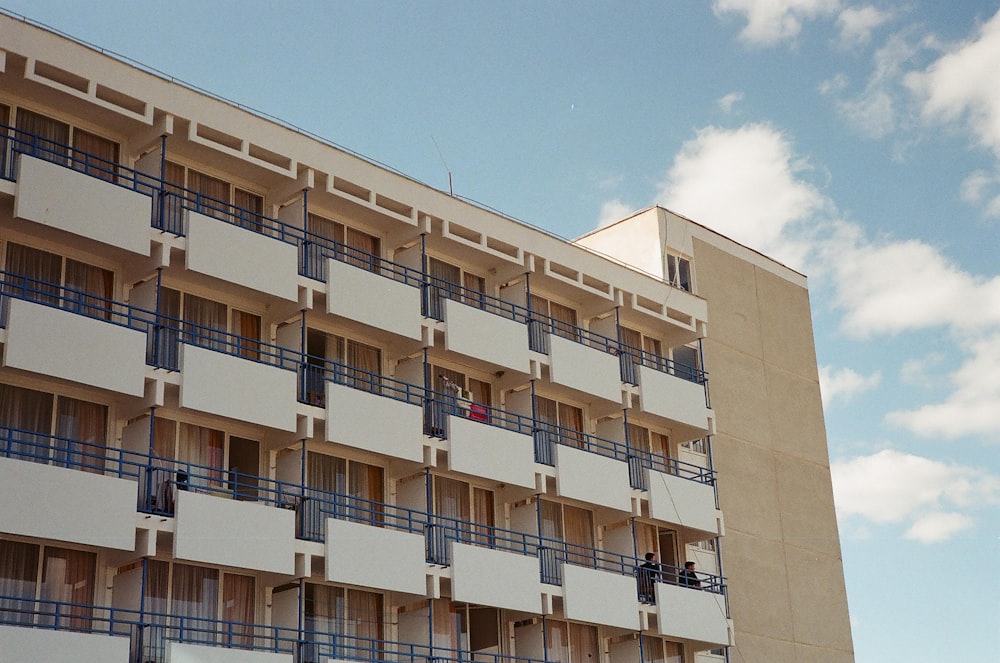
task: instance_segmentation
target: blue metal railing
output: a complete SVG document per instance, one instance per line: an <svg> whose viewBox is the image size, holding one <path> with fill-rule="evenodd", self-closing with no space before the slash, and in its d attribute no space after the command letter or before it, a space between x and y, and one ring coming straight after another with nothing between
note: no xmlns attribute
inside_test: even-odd
<svg viewBox="0 0 1000 663"><path fill-rule="evenodd" d="M298 244L303 240L304 230L257 212L243 208L226 201L155 178L153 180L158 188L154 194L156 198L152 226L158 229L181 237L187 233L184 224L186 210L212 217L238 227L291 244Z"/></svg>
<svg viewBox="0 0 1000 663"><path fill-rule="evenodd" d="M165 663L167 642L175 642L256 651L283 653L294 653L300 646L299 633L297 629L260 624L168 613L145 612L141 614L134 612L136 622L133 628L132 646L133 650L133 661Z"/></svg>
<svg viewBox="0 0 1000 663"><path fill-rule="evenodd" d="M659 454L635 449L629 449L629 465L631 485L636 488L643 490L648 490L644 468L709 485L715 486L715 474L714 470L691 463Z"/></svg>
<svg viewBox="0 0 1000 663"><path fill-rule="evenodd" d="M11 595L0 595L0 624L56 630L70 630L79 632L101 634L116 636L129 636L138 622L138 612L87 604L41 599Z"/></svg>
<svg viewBox="0 0 1000 663"><path fill-rule="evenodd" d="M707 381L707 372L692 366L684 364L630 345L622 343L620 347L621 351L622 380L631 384L638 384L638 366L642 366L698 384L705 385Z"/></svg>
<svg viewBox="0 0 1000 663"><path fill-rule="evenodd" d="M531 435L537 423L530 417L489 406L445 392L426 390L425 413L425 434L442 438L447 437L447 416L455 416L527 435Z"/></svg>
<svg viewBox="0 0 1000 663"><path fill-rule="evenodd" d="M425 282L421 270L408 267L327 237L310 232L304 232L299 247L300 274L323 282L327 282L327 260L332 259L378 274L404 284L419 288Z"/></svg>
<svg viewBox="0 0 1000 663"><path fill-rule="evenodd" d="M143 193L149 194L159 186L159 178L121 165L115 162L49 139L5 125L0 124L0 179L17 181L19 162L18 156L23 154L68 167L81 172L86 175Z"/></svg>
<svg viewBox="0 0 1000 663"><path fill-rule="evenodd" d="M95 473L105 474L138 480L148 463L148 457L107 446L65 437L4 426L0 426L0 457L4 457Z"/></svg>
<svg viewBox="0 0 1000 663"><path fill-rule="evenodd" d="M179 348L182 343L290 370L296 370L301 361L301 353L282 346L235 334L210 326L198 324L179 318L145 311L155 322L149 325L149 333L147 341L147 363L156 367L174 371L179 370Z"/></svg>
<svg viewBox="0 0 1000 663"><path fill-rule="evenodd" d="M417 510L353 496L348 494L306 487L300 511L299 528L299 538L322 542L326 540L325 524L328 517L411 533L424 533L429 514Z"/></svg>
<svg viewBox="0 0 1000 663"><path fill-rule="evenodd" d="M627 461L629 457L629 450L626 445L573 429L537 420L534 423L535 458L537 462L551 466L555 464L555 448L557 444L580 449L617 460Z"/></svg>
<svg viewBox="0 0 1000 663"><path fill-rule="evenodd" d="M78 289L6 271L0 271L0 326L6 326L9 309L8 298L19 299L65 310L85 316L145 332L155 317L155 313Z"/></svg>
<svg viewBox="0 0 1000 663"><path fill-rule="evenodd" d="M414 405L422 405L426 398L426 391L421 387L373 372L351 367L343 363L312 355L299 356L299 401L319 406L325 406L325 383L329 381L336 384L374 393Z"/></svg>
<svg viewBox="0 0 1000 663"><path fill-rule="evenodd" d="M424 283L423 302L423 312L425 316L444 321L444 301L450 299L519 323L526 323L533 314L528 308L496 297L428 274L421 277Z"/></svg>
<svg viewBox="0 0 1000 663"><path fill-rule="evenodd" d="M535 535L462 520L440 515L428 514L429 521L427 525L427 562L444 566L451 565L449 542L455 542L515 553L536 558L541 545L541 539Z"/></svg>

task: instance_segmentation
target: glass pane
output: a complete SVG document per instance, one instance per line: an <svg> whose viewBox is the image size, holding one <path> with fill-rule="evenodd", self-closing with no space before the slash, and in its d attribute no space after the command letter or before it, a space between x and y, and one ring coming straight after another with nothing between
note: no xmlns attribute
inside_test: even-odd
<svg viewBox="0 0 1000 663"><path fill-rule="evenodd" d="M109 181L114 181L116 176L116 166L120 149L117 143L110 140L76 128L73 133L74 162L73 167L86 172L92 176Z"/></svg>
<svg viewBox="0 0 1000 663"><path fill-rule="evenodd" d="M61 396L57 399L56 420L55 461L59 465L96 473L102 473L106 458L107 406Z"/></svg>
<svg viewBox="0 0 1000 663"><path fill-rule="evenodd" d="M54 625L58 628L83 629L89 627L95 586L96 554L88 552L50 547L46 547L42 578L41 599L70 605L43 605L42 610L47 614L42 623Z"/></svg>
<svg viewBox="0 0 1000 663"><path fill-rule="evenodd" d="M113 295L114 272L71 259L67 259L63 308L89 316L107 319L111 319L111 299Z"/></svg>
<svg viewBox="0 0 1000 663"><path fill-rule="evenodd" d="M53 396L42 392L8 385L0 384L0 426L4 427L0 432L0 450L7 456L36 462L47 463L50 455Z"/></svg>
<svg viewBox="0 0 1000 663"><path fill-rule="evenodd" d="M18 137L29 145L26 151L33 152L39 158L58 163L65 164L68 153L69 135L69 125L22 108L18 108L17 113L17 128L21 133Z"/></svg>
<svg viewBox="0 0 1000 663"><path fill-rule="evenodd" d="M27 300L53 304L57 304L62 278L62 256L37 249L9 242L7 246L5 268L8 273L7 280L9 284L5 289L8 293Z"/></svg>
<svg viewBox="0 0 1000 663"><path fill-rule="evenodd" d="M23 624L33 623L34 615L34 600L36 592L36 579L39 550L38 546L20 542L7 541L0 539L0 620L6 623Z"/></svg>

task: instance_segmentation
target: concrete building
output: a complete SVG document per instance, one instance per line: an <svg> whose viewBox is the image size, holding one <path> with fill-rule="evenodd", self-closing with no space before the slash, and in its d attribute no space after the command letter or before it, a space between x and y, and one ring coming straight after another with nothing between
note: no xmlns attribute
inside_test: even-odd
<svg viewBox="0 0 1000 663"><path fill-rule="evenodd" d="M9 16L0 19L0 661L178 662L473 661L484 663L844 662L853 660L805 277L664 208L651 208L572 243L477 207L290 128Z"/></svg>

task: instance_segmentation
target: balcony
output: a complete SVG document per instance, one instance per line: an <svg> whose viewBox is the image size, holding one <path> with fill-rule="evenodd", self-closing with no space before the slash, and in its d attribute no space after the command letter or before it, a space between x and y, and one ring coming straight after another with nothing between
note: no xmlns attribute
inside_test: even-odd
<svg viewBox="0 0 1000 663"><path fill-rule="evenodd" d="M38 136L0 124L0 178L17 182L14 206L14 216L95 240L105 245L147 257L150 252L149 222L152 202L149 194L157 180L137 171Z"/></svg>
<svg viewBox="0 0 1000 663"><path fill-rule="evenodd" d="M130 663L130 636L135 630L138 614L125 611L92 605L10 596L0 596L0 651L6 661L43 661L55 663Z"/></svg>
<svg viewBox="0 0 1000 663"><path fill-rule="evenodd" d="M145 376L145 332L152 317L150 313L76 289L7 272L0 272L0 323L7 331L3 360L6 366L57 377L134 396L143 396Z"/></svg>
<svg viewBox="0 0 1000 663"><path fill-rule="evenodd" d="M125 452L66 438L0 426L0 503L8 505L31 505L31 509L11 508L0 510L0 531L21 535L131 551L135 545L135 506L137 494L136 482L142 467ZM46 513L46 518L37 518L38 513ZM53 486L60 486L58 491L51 490Z"/></svg>
<svg viewBox="0 0 1000 663"><path fill-rule="evenodd" d="M137 623L133 640L134 659L146 663L168 663L172 661L195 661L209 663L291 663L302 644L297 629L184 615L144 612L136 614Z"/></svg>

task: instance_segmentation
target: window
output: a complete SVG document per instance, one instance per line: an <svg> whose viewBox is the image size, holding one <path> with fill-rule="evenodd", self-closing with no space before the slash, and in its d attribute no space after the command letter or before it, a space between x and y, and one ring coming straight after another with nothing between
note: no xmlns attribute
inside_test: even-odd
<svg viewBox="0 0 1000 663"><path fill-rule="evenodd" d="M69 162L74 169L84 171L95 177L109 181L115 181L119 156L119 143L34 112L19 107L17 111L17 128L20 140L37 148L37 152L33 156L65 165ZM5 112L2 116L4 125L8 121ZM72 147L72 161L70 162L70 149Z"/></svg>
<svg viewBox="0 0 1000 663"><path fill-rule="evenodd" d="M153 653L162 654L165 639L209 644L213 644L222 639L236 647L248 647L252 645L256 615L256 579L251 576L221 572L216 569L165 561L149 560L145 587L146 607L150 621L159 626L153 628L149 642L144 642L144 659L162 660ZM219 619L226 622L224 632L220 632Z"/></svg>
<svg viewBox="0 0 1000 663"><path fill-rule="evenodd" d="M668 283L683 290L692 292L691 269L691 264L689 259L673 254L667 254L668 279Z"/></svg>
<svg viewBox="0 0 1000 663"><path fill-rule="evenodd" d="M535 396L535 418L541 424L540 428L547 433L550 441L582 448L586 445L583 431L583 409L540 396Z"/></svg>
<svg viewBox="0 0 1000 663"><path fill-rule="evenodd" d="M671 472L672 466L668 459L675 457L671 449L669 436L663 433L652 431L642 426L630 422L627 426L629 445L631 449L650 454L651 467L657 471L666 472Z"/></svg>
<svg viewBox="0 0 1000 663"><path fill-rule="evenodd" d="M313 241L317 240L322 244L326 244L325 249L320 248L310 253L307 260L308 276L326 281L326 259L331 257L368 271L377 271L380 265L381 247L380 238L326 218L310 213L307 218L309 238ZM332 240L333 246L323 240Z"/></svg>
<svg viewBox="0 0 1000 663"><path fill-rule="evenodd" d="M433 608L435 641L452 650L479 653L489 656L482 661L493 660L494 655L500 654L501 631L502 627L501 612L497 609L484 606L453 603L447 599L435 599ZM471 661L481 661L479 657L472 656Z"/></svg>
<svg viewBox="0 0 1000 663"><path fill-rule="evenodd" d="M707 441L703 438L698 439L680 444L681 446L692 453L703 454L707 454Z"/></svg>
<svg viewBox="0 0 1000 663"><path fill-rule="evenodd" d="M466 271L460 267L433 257L428 257L428 269L432 286L429 290L430 301L428 315L436 319L443 319L443 299L453 299L478 308L485 308L485 278Z"/></svg>
<svg viewBox="0 0 1000 663"><path fill-rule="evenodd" d="M626 374L627 381L632 384L637 384L637 376L632 362L663 372L667 372L667 363L663 354L662 343L659 339L649 336L638 330L622 326L620 330L622 342L624 346L623 350L631 356L632 360L626 368L627 372L631 367L631 372Z"/></svg>
<svg viewBox="0 0 1000 663"><path fill-rule="evenodd" d="M304 507L303 526L303 535L311 539L323 538L326 517L336 517L378 526L383 520L385 494L383 469L377 466L320 453L308 452L307 457L306 485L309 489Z"/></svg>
<svg viewBox="0 0 1000 663"><path fill-rule="evenodd" d="M220 493L243 500L256 500L259 486L259 442L227 434L223 431L157 416L154 420L153 442L154 468L152 506L165 513L172 513L177 490L194 490L199 492Z"/></svg>
<svg viewBox="0 0 1000 663"><path fill-rule="evenodd" d="M348 636L348 648L359 647L370 647L379 649L384 636L383 598L381 594L359 590L311 583L305 583L304 611L306 638L316 645L318 651L307 652L305 659L309 661L321 661L333 656L332 648L338 636ZM368 641L360 643L356 640Z"/></svg>
<svg viewBox="0 0 1000 663"><path fill-rule="evenodd" d="M580 330L578 326L576 310L534 294L530 294L530 307L532 311L548 318L542 321L547 331L568 339L578 341L580 340Z"/></svg>
<svg viewBox="0 0 1000 663"><path fill-rule="evenodd" d="M107 436L107 406L0 383L0 447L9 457L66 467L99 474L104 471Z"/></svg>
<svg viewBox="0 0 1000 663"><path fill-rule="evenodd" d="M5 257L5 267L8 292L28 300L60 306L65 309L93 317L110 319L115 274L109 270L28 246L7 242Z"/></svg>
<svg viewBox="0 0 1000 663"><path fill-rule="evenodd" d="M592 663L601 659L597 627L589 625L564 622L552 619L545 619L547 652L546 660L552 663Z"/></svg>
<svg viewBox="0 0 1000 663"><path fill-rule="evenodd" d="M337 383L368 391L378 392L380 388L381 362L381 349L358 341L313 329L307 329L306 340L306 364L312 368L307 372L306 398L309 403L322 406L325 402L325 379L333 378ZM347 368L331 366L330 362L340 364Z"/></svg>
<svg viewBox="0 0 1000 663"><path fill-rule="evenodd" d="M679 346L671 350L673 363L669 371L670 373L687 380L696 381L701 369L700 354L698 348L689 346Z"/></svg>
<svg viewBox="0 0 1000 663"><path fill-rule="evenodd" d="M541 499L539 505L541 516L541 536L556 541L561 541L568 545L556 552L558 559L576 565L593 567L594 563L595 532L593 522L593 515L591 510Z"/></svg>
<svg viewBox="0 0 1000 663"><path fill-rule="evenodd" d="M643 634L644 635L640 635L642 646L643 660L652 663L684 663L682 644L668 641L656 637Z"/></svg>
<svg viewBox="0 0 1000 663"><path fill-rule="evenodd" d="M259 232L264 232L271 223L263 216L264 198L259 195L236 186L226 181L167 160L164 173L165 189L174 196L168 198L171 218L177 219L181 205L178 197L186 198L195 211Z"/></svg>
<svg viewBox="0 0 1000 663"><path fill-rule="evenodd" d="M88 629L91 623L96 574L96 553L45 545L37 545L0 539L0 621L7 623L34 624L70 629ZM57 611L51 602L73 605L60 605L58 623L55 616Z"/></svg>
<svg viewBox="0 0 1000 663"><path fill-rule="evenodd" d="M433 503L430 509L434 515L441 517L436 520L437 527L432 533L430 539L430 557L440 563L448 563L448 540L458 537L460 542L489 547L493 542L493 528L495 524L495 508L493 491L473 486L466 482L432 474ZM471 528L457 524L456 522L473 524Z"/></svg>
<svg viewBox="0 0 1000 663"><path fill-rule="evenodd" d="M8 148L9 122L10 110L8 106L0 104L0 134L0 177L7 179L12 175L7 170L7 165L9 162Z"/></svg>
<svg viewBox="0 0 1000 663"><path fill-rule="evenodd" d="M249 359L260 359L261 319L259 315L243 311L219 302L170 288L165 286L160 293L159 311L161 324L169 328L167 336L171 338L175 347L178 340L209 349L225 352ZM177 326L182 333L178 339Z"/></svg>
<svg viewBox="0 0 1000 663"><path fill-rule="evenodd" d="M483 412L476 411L475 414L482 416L476 420L485 420L489 409L492 405L492 386L489 382L470 377L459 371L431 364L430 368L432 379L432 388L435 392L448 394L450 390L446 387L445 378L450 382L458 386L461 391L461 397L468 402L469 406L480 405L487 411ZM470 410L469 417L474 419L472 410Z"/></svg>

